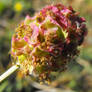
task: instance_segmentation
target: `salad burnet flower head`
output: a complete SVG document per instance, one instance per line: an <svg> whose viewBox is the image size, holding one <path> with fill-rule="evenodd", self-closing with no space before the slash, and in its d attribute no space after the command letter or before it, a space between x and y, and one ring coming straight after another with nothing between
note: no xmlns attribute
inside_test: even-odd
<svg viewBox="0 0 92 92"><path fill-rule="evenodd" d="M18 26L13 36L12 36L11 55L14 59L20 66L20 68L24 74L30 74L40 80L38 81L50 80L52 76L51 75L52 72L61 72L65 70L68 63L69 62L76 56L80 53L79 52L78 47L83 43L84 37L85 37L87 33L87 29L85 24L85 20L84 18L79 16L77 12L72 9L72 7L65 7L65 6L61 4L57 4L55 5L51 5L44 8L37 13L36 14L34 17L26 16L25 20Z"/></svg>

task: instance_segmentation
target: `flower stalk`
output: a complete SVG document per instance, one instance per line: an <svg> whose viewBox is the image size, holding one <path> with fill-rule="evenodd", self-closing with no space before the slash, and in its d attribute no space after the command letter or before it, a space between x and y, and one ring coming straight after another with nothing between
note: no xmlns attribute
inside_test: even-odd
<svg viewBox="0 0 92 92"><path fill-rule="evenodd" d="M4 73L0 76L0 83L4 80L14 72L18 69L19 69L19 65L14 65L10 68Z"/></svg>

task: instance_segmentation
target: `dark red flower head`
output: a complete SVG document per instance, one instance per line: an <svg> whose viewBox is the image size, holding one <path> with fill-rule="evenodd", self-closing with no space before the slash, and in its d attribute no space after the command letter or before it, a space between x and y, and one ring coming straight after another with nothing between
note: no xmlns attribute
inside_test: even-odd
<svg viewBox="0 0 92 92"><path fill-rule="evenodd" d="M68 62L70 62L74 57L78 55L78 45L79 47L82 43L87 33L87 29L85 24L85 20L84 18L79 16L71 7L68 8L61 4L56 4L58 5L54 5L48 6L44 8L40 11L33 17L27 16L24 21L24 22L20 24L12 38L12 42L11 55L16 59L17 63L19 63L21 68L25 75L26 74L31 74L35 76L37 78L39 78L39 82L41 80L47 80L52 78L52 76L51 76L53 72L60 72L65 70Z"/></svg>

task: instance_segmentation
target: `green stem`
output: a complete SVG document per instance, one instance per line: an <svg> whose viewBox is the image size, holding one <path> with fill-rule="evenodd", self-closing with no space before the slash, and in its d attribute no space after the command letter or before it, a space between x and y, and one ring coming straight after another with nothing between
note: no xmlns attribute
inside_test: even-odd
<svg viewBox="0 0 92 92"><path fill-rule="evenodd" d="M0 76L0 83L9 76L19 68L19 65L15 65L13 66Z"/></svg>

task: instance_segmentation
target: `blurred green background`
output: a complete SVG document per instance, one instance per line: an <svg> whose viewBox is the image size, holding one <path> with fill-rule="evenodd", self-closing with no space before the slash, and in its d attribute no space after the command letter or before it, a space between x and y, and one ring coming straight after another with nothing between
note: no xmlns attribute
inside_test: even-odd
<svg viewBox="0 0 92 92"><path fill-rule="evenodd" d="M30 77L23 77L21 73L19 72L18 71L9 77L0 84L0 92L92 92L92 0L0 0L0 75L4 72L10 67L11 67L13 62L10 58L9 52L11 47L11 39L12 35L14 32L14 30L17 26L25 17L27 15L33 16L34 14L34 13L38 12L41 8L46 6L47 5L59 3L59 2L62 3L67 6L71 5L75 10L79 12L81 16L85 17L87 21L88 33L84 43L83 44L80 49L80 54L76 61L74 60L69 64L68 69L66 72L59 74L59 77L55 78L57 79L51 83L50 86L45 85L41 85L30 80ZM57 75L58 77L58 74Z"/></svg>

